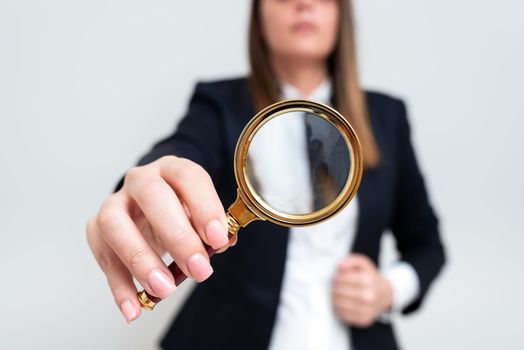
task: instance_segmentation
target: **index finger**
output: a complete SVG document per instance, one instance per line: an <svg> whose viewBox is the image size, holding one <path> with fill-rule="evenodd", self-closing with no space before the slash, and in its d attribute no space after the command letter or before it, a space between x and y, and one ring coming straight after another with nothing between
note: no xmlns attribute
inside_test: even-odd
<svg viewBox="0 0 524 350"><path fill-rule="evenodd" d="M338 266L339 270L358 269L367 269L372 268L375 266L371 259L365 255L361 254L358 254L354 253L356 254L352 254L347 258L339 263Z"/></svg>
<svg viewBox="0 0 524 350"><path fill-rule="evenodd" d="M227 231L227 223L225 211L209 174L199 165L187 159L181 158L176 158L176 161L169 157L165 157L158 160L164 164L161 165L161 176L173 189L186 205L191 215L192 224L195 230L204 241L216 249L228 244Z"/></svg>

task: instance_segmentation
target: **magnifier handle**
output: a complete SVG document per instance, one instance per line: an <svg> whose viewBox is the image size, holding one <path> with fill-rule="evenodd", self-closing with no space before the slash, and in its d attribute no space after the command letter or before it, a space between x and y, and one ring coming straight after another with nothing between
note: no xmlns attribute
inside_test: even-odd
<svg viewBox="0 0 524 350"><path fill-rule="evenodd" d="M153 310L156 304L160 302L162 299L158 297L150 295L147 291L143 290L137 294L139 302L144 309L149 310ZM172 274L175 280L175 285L179 286L187 277L182 271L176 264L174 261L168 267ZM227 212L228 228L228 240L230 240L236 235L238 230L240 226L232 216ZM209 257L213 256L217 251L210 246L205 243L203 243L206 249L207 253Z"/></svg>

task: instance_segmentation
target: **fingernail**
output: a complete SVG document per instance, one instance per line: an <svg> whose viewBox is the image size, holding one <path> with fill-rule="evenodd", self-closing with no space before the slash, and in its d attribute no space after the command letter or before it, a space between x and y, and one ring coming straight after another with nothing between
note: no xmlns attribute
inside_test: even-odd
<svg viewBox="0 0 524 350"><path fill-rule="evenodd" d="M212 219L208 224L206 228L206 235L209 243L212 247L216 249L222 247L228 243L227 232L224 226L216 219Z"/></svg>
<svg viewBox="0 0 524 350"><path fill-rule="evenodd" d="M187 265L192 278L196 280L197 282L201 282L208 278L213 272L213 269L208 261L201 253L197 253L189 258Z"/></svg>
<svg viewBox="0 0 524 350"><path fill-rule="evenodd" d="M127 300L125 300L121 305L120 309L125 318L128 324L129 323L133 321L133 320L137 318L138 314L138 312L136 308L131 301Z"/></svg>
<svg viewBox="0 0 524 350"><path fill-rule="evenodd" d="M150 272L148 279L149 284L155 295L163 299L167 298L171 294L173 293L176 288L174 282L165 275L166 274L159 270L154 270Z"/></svg>

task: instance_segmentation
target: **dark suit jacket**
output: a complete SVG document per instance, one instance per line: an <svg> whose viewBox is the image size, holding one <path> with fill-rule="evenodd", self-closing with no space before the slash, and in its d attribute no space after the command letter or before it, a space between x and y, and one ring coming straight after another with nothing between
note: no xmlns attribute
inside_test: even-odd
<svg viewBox="0 0 524 350"><path fill-rule="evenodd" d="M160 344L165 348L181 349L266 349L269 343L278 305L286 255L288 229L268 222L255 222L240 231L237 246L213 258L214 274L206 281L197 285ZM430 205L425 187L410 140L410 132L404 103L398 99L374 92L367 92L366 96L372 127L382 155L382 163L378 168L365 171L358 194L359 216L357 233L352 247L348 247L348 251L364 253L377 263L381 236L385 230L391 230L396 240L401 259L410 263L417 272L421 289L420 297L402 312L408 313L417 309L444 263L444 252L439 235L437 219ZM235 200L236 184L233 171L234 152L237 139L244 126L255 114L246 79L241 79L197 84L186 114L173 134L156 144L152 150L140 160L139 164L146 164L164 155L173 154L190 159L203 166L212 178L225 208ZM376 323L368 328L360 329L349 327L353 349L397 349L392 325Z"/></svg>

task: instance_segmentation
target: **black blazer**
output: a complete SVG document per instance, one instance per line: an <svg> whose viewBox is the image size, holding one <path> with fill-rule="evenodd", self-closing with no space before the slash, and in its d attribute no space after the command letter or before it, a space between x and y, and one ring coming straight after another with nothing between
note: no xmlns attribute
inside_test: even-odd
<svg viewBox="0 0 524 350"><path fill-rule="evenodd" d="M268 222L255 222L240 230L237 246L213 258L214 274L206 281L197 285L161 342L162 348L185 349L266 349L269 343L278 304L286 256L288 229ZM421 296L402 312L408 313L417 309L444 263L444 251L439 235L437 219L431 207L410 140L410 132L404 103L398 99L374 92L367 92L366 97L373 131L382 155L382 163L378 168L365 171L358 194L359 216L357 233L352 247L348 247L348 251L364 253L377 263L381 236L385 230L391 230L396 240L401 259L410 263L416 271L420 281ZM244 126L255 114L246 79L239 79L197 84L186 114L173 134L156 144L152 150L140 160L139 164L146 164L164 155L173 154L190 159L199 164L210 174L225 208L235 200L236 184L233 171L233 161L236 142ZM349 327L353 349L397 349L392 325L376 323L368 328L360 329Z"/></svg>

